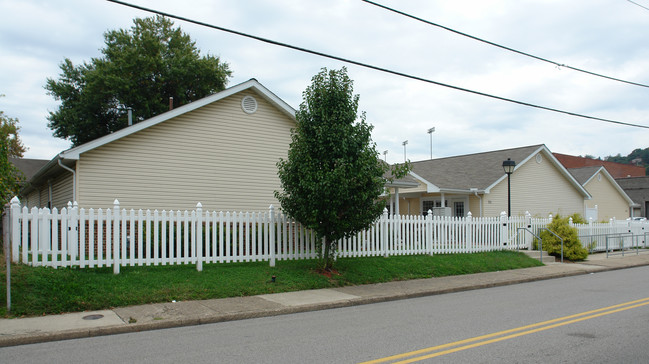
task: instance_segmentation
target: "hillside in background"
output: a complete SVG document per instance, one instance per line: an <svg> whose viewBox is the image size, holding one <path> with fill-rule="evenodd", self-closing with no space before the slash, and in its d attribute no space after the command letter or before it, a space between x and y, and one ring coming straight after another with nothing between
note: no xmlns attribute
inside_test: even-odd
<svg viewBox="0 0 649 364"><path fill-rule="evenodd" d="M616 156L607 156L602 160L613 162L628 164L645 167L646 175L649 175L649 148L642 149L638 148L626 156L622 156L619 152ZM602 159L601 157L597 158L590 155L586 155L585 158L598 159Z"/></svg>

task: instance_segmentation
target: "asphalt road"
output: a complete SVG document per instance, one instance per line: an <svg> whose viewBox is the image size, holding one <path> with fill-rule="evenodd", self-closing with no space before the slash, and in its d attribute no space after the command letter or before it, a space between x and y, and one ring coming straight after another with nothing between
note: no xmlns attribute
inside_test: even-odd
<svg viewBox="0 0 649 364"><path fill-rule="evenodd" d="M649 267L636 268L400 301L281 316L128 334L0 348L0 363L127 363L358 363L367 361L384 362L501 363L649 363Z"/></svg>

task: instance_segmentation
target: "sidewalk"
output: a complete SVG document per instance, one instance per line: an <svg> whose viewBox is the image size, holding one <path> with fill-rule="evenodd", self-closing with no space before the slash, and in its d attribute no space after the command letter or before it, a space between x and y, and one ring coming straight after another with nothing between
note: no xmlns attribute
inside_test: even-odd
<svg viewBox="0 0 649 364"><path fill-rule="evenodd" d="M638 255L634 253L606 257L605 253L593 254L583 263L550 263L544 266L514 270L375 284L264 295L195 301L173 302L124 307L107 310L18 319L0 319L0 347L95 336L133 332L245 319L358 305L499 286L620 269L649 265L649 255L645 252Z"/></svg>

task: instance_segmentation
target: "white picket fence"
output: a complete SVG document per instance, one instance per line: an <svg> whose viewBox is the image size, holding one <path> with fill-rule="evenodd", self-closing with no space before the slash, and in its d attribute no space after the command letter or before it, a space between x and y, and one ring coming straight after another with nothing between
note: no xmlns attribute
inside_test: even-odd
<svg viewBox="0 0 649 364"><path fill-rule="evenodd" d="M649 236L649 221L622 220L620 221L612 219L607 222L594 222L591 218L587 224L575 224L570 220L571 226L578 228L578 235L583 246L593 252L599 252L617 250L626 250L636 248L647 248Z"/></svg>
<svg viewBox="0 0 649 364"><path fill-rule="evenodd" d="M200 272L204 263L267 261L273 267L277 260L318 258L318 253L315 234L271 207L267 212L225 212L203 211L200 203L192 211L122 210L117 199L112 209L83 209L71 203L60 211L56 209L21 207L19 199L13 198L9 212L12 254L12 261L37 266L66 267L112 267L117 274L122 266L181 264L195 264ZM529 216L508 218L504 213L499 217L467 217L413 216L388 215L387 209L374 225L350 238L340 240L337 244L338 257L347 257L464 253L510 249L530 248L532 243L532 231L536 234L551 221L551 217L542 219ZM596 224L591 224L588 231L597 233Z"/></svg>

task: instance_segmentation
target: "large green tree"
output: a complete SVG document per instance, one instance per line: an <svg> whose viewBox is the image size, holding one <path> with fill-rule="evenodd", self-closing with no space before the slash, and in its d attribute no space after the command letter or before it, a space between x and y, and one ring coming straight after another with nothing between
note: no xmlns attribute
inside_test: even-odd
<svg viewBox="0 0 649 364"><path fill-rule="evenodd" d="M19 137L18 132L20 128L18 125L18 119L9 117L2 111L0 111L0 209L14 196L18 194L23 177L22 173L7 159L10 157L22 157L26 149Z"/></svg>
<svg viewBox="0 0 649 364"><path fill-rule="evenodd" d="M48 78L45 88L56 100L61 102L59 109L48 116L49 126L54 132L54 136L70 140L74 146L87 142L127 126L127 108L133 109L134 121L141 121L169 110L169 98L173 97L174 106L188 103L224 89L231 74L228 64L211 55L202 56L194 41L179 28L174 28L172 20L159 16L135 20L131 29L112 30L104 33L105 47L101 50L102 56L76 66L67 57L60 66L62 72L57 80Z"/></svg>
<svg viewBox="0 0 649 364"><path fill-rule="evenodd" d="M7 152L8 157L15 157L19 158L23 156L27 148L25 147L20 138L18 133L20 129L17 118L12 118L6 115L4 111L0 110L0 138L3 138L6 144ZM5 96L0 94L0 98Z"/></svg>
<svg viewBox="0 0 649 364"><path fill-rule="evenodd" d="M348 77L346 69L336 70L322 69L312 80L312 84L303 92L303 101L296 115L297 126L293 133L287 159L282 159L278 164L278 173L283 191L276 191L275 195L285 213L316 233L323 249L323 269L331 269L336 249L336 240L351 236L368 227L380 216L386 203L378 198L384 191L385 177L388 166L381 161L375 145L371 139L372 126L366 122L365 114L357 115L359 96L353 94L353 81Z"/></svg>

